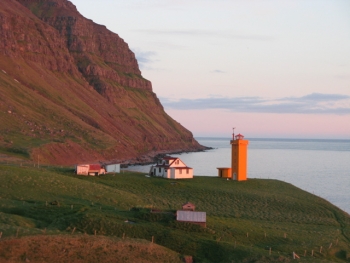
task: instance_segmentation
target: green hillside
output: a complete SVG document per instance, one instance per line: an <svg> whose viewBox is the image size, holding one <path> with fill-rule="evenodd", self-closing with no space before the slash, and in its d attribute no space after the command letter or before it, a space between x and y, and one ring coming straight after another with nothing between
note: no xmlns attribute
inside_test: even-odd
<svg viewBox="0 0 350 263"><path fill-rule="evenodd" d="M62 168L43 168L7 166L0 167L0 231L2 235L1 242L25 236L39 235L44 237L48 235L57 237L68 236L72 238L82 234L129 239L134 238L151 241L153 236L155 243L183 255L192 255L195 262L291 262L293 251L300 256L300 262L350 262L350 216L325 200L297 188L289 184L275 180L264 180L254 179L243 182L228 181L220 178L196 177L192 180L184 180L178 181L146 177L142 174L129 172L98 177L85 177L74 175L72 169ZM175 222L173 214L186 200L196 204L196 211L207 211L207 228ZM169 213L149 213L151 207ZM5 255L0 246L0 259Z"/></svg>

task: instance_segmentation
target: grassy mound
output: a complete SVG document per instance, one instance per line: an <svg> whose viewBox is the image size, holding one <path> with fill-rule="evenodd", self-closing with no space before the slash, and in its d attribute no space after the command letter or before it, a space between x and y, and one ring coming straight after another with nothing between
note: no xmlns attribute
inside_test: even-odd
<svg viewBox="0 0 350 263"><path fill-rule="evenodd" d="M254 179L243 182L228 181L219 178L203 177L196 177L192 180L178 181L146 177L142 174L129 172L122 174L93 177L83 177L74 175L72 169L58 168L30 168L7 166L0 166L0 230L3 240L8 238L37 235L69 235L73 237L78 234L142 239L151 241L153 237L155 243L170 249L182 255L191 255L196 262L290 262L293 251L300 256L303 262L348 262L350 255L350 216L323 199L301 190L289 184L275 180L264 180ZM207 211L207 228L176 222L174 214L186 200L196 204L196 211ZM151 213L150 208L156 208L164 213Z"/></svg>
<svg viewBox="0 0 350 263"><path fill-rule="evenodd" d="M53 263L58 262L86 263L91 262L111 262L115 263L122 262L135 262L146 263L161 262L178 263L183 262L178 254L168 249L144 240L137 240L114 238L99 236L89 236L85 235L75 236L62 236L43 236L27 237L16 239L7 239L1 243L0 254L1 262L5 263L26 262L49 262Z"/></svg>

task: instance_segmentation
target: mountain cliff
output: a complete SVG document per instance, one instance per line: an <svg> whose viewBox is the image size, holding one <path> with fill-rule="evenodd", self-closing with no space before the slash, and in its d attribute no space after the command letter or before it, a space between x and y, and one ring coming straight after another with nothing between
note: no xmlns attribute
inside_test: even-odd
<svg viewBox="0 0 350 263"><path fill-rule="evenodd" d="M83 17L72 3L66 0L2 0L0 6L0 151L4 153L12 153L45 163L58 164L70 164L91 161L133 160L137 162L146 161L157 153L187 151L196 151L205 149L193 137L192 133L166 114L158 98L152 90L151 82L143 78L134 54L123 39L103 26Z"/></svg>

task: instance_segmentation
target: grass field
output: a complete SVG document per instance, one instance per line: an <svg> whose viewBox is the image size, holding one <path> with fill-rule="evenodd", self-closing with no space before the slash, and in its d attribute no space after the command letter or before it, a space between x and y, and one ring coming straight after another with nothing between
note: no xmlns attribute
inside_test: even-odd
<svg viewBox="0 0 350 263"><path fill-rule="evenodd" d="M0 231L2 235L1 242L25 236L68 236L72 238L82 234L129 239L133 238L151 241L153 236L155 243L176 252L180 255L191 255L196 262L291 262L293 251L300 256L300 262L350 262L350 216L325 200L297 188L287 183L274 180L266 180L252 179L245 182L226 181L220 178L202 177L179 181L146 177L142 174L132 172L98 177L85 177L74 175L73 170L68 168L49 168L17 167L2 164L0 168ZM194 203L197 211L207 211L207 228L176 222L172 214L187 201ZM157 208L169 213L159 214L149 213L150 208Z"/></svg>

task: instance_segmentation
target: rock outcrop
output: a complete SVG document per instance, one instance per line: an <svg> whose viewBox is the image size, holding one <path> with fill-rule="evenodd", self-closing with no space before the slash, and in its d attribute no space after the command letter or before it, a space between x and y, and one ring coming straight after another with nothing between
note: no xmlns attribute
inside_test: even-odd
<svg viewBox="0 0 350 263"><path fill-rule="evenodd" d="M0 120L1 124L0 150L33 158L40 158L41 162L56 164L71 164L88 161L134 160L138 162L149 161L157 153L188 151L196 151L206 149L193 138L193 134L167 115L152 88L151 82L142 77L135 55L118 35L80 15L73 4L66 0L2 0L0 4L0 93Z"/></svg>

